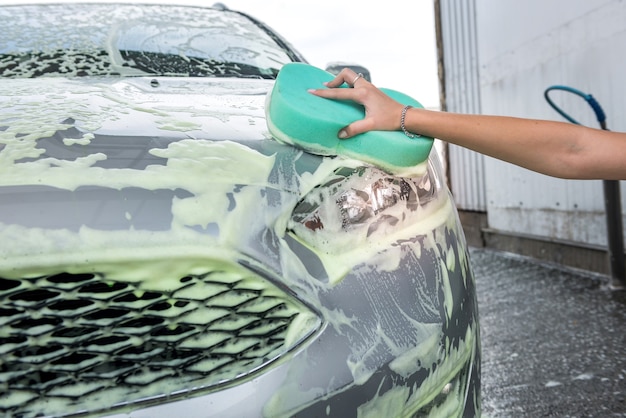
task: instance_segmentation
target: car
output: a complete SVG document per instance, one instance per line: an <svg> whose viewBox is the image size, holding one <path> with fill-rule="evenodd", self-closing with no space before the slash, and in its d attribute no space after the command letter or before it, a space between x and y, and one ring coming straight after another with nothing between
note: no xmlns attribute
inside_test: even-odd
<svg viewBox="0 0 626 418"><path fill-rule="evenodd" d="M66 3L0 6L0 273L0 412L3 416L216 417L404 417L480 415L480 338L474 279L463 230L435 150L408 175L397 175L354 159L311 154L273 138L266 123L265 102L283 65L307 60L288 42L254 17L219 5L213 7L137 4Z"/></svg>

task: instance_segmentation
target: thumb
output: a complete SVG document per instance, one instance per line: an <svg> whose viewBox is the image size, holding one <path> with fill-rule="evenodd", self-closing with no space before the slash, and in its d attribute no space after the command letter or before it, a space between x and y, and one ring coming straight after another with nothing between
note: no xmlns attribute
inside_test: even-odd
<svg viewBox="0 0 626 418"><path fill-rule="evenodd" d="M368 125L367 121L365 119L359 120L352 123L348 125L341 129L338 133L338 139L346 139L351 138L357 135L365 132L369 130L367 125Z"/></svg>

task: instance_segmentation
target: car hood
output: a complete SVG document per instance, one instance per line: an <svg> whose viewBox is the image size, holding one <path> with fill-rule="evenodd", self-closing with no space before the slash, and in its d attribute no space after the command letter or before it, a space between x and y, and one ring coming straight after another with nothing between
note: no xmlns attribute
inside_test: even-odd
<svg viewBox="0 0 626 418"><path fill-rule="evenodd" d="M0 194L4 203L0 207L3 236L13 245L3 249L1 257L14 269L33 266L33 254L43 254L37 264L77 264L76 258L119 260L142 249L152 257L161 250L189 252L186 246L217 251L233 251L277 264L271 267L281 270L275 248L266 243L284 235L291 212L300 199L340 167L356 167L364 165L355 160L315 156L274 140L266 128L263 106L273 82L260 80L149 78L115 78L52 78L8 80L2 83L2 110L0 114Z"/></svg>
<svg viewBox="0 0 626 418"><path fill-rule="evenodd" d="M128 136L159 136L224 140L268 138L264 118L264 99L274 81L251 79L229 79L157 77L93 78L48 78L3 80L3 130L28 129L21 134L38 135L43 138L51 128L61 132L74 127L88 137L92 134ZM28 128L16 126L24 112L29 115Z"/></svg>
<svg viewBox="0 0 626 418"><path fill-rule="evenodd" d="M329 181L337 170L365 166L358 160L316 156L274 140L267 130L263 107L273 82L261 80L162 78L51 78L6 80L2 83L0 121L0 224L5 245L0 255L0 274L15 275L26 267L33 275L32 266L90 264L95 271L100 268L94 260L157 259L162 252L171 258L177 250L186 255L198 250L201 256L223 252L229 260L243 254L284 275L285 269L276 246L287 245L288 222L297 203L317 186ZM323 268L332 283L360 262L364 262L390 242L438 228L453 207L446 192L433 202L398 236L381 232L380 243L366 251L351 251L341 258L344 249L367 245L374 238L362 233L346 233L343 239L332 238L327 244L331 255ZM341 213L331 223L342 225ZM425 165L414 169L423 174ZM333 247L332 240L341 244Z"/></svg>

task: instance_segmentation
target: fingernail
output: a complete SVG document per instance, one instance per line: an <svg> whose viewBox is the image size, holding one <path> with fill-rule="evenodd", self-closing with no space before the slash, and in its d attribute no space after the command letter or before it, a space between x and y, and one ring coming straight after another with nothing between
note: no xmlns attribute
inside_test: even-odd
<svg viewBox="0 0 626 418"><path fill-rule="evenodd" d="M344 130L340 130L338 134L338 138L343 139L347 138L348 135L346 131Z"/></svg>
<svg viewBox="0 0 626 418"><path fill-rule="evenodd" d="M312 93L313 93L317 90L313 89L308 89L307 92Z"/></svg>

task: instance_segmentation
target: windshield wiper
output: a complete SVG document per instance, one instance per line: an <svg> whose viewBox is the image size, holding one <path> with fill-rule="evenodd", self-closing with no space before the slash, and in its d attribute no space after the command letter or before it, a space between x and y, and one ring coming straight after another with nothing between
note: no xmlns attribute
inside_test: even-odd
<svg viewBox="0 0 626 418"><path fill-rule="evenodd" d="M199 77L227 77L250 78L275 79L278 73L278 68L262 69L253 65L234 62L226 62L195 57L185 57L178 55L154 52L134 51L120 51L122 57L129 66L151 75L170 76Z"/></svg>

